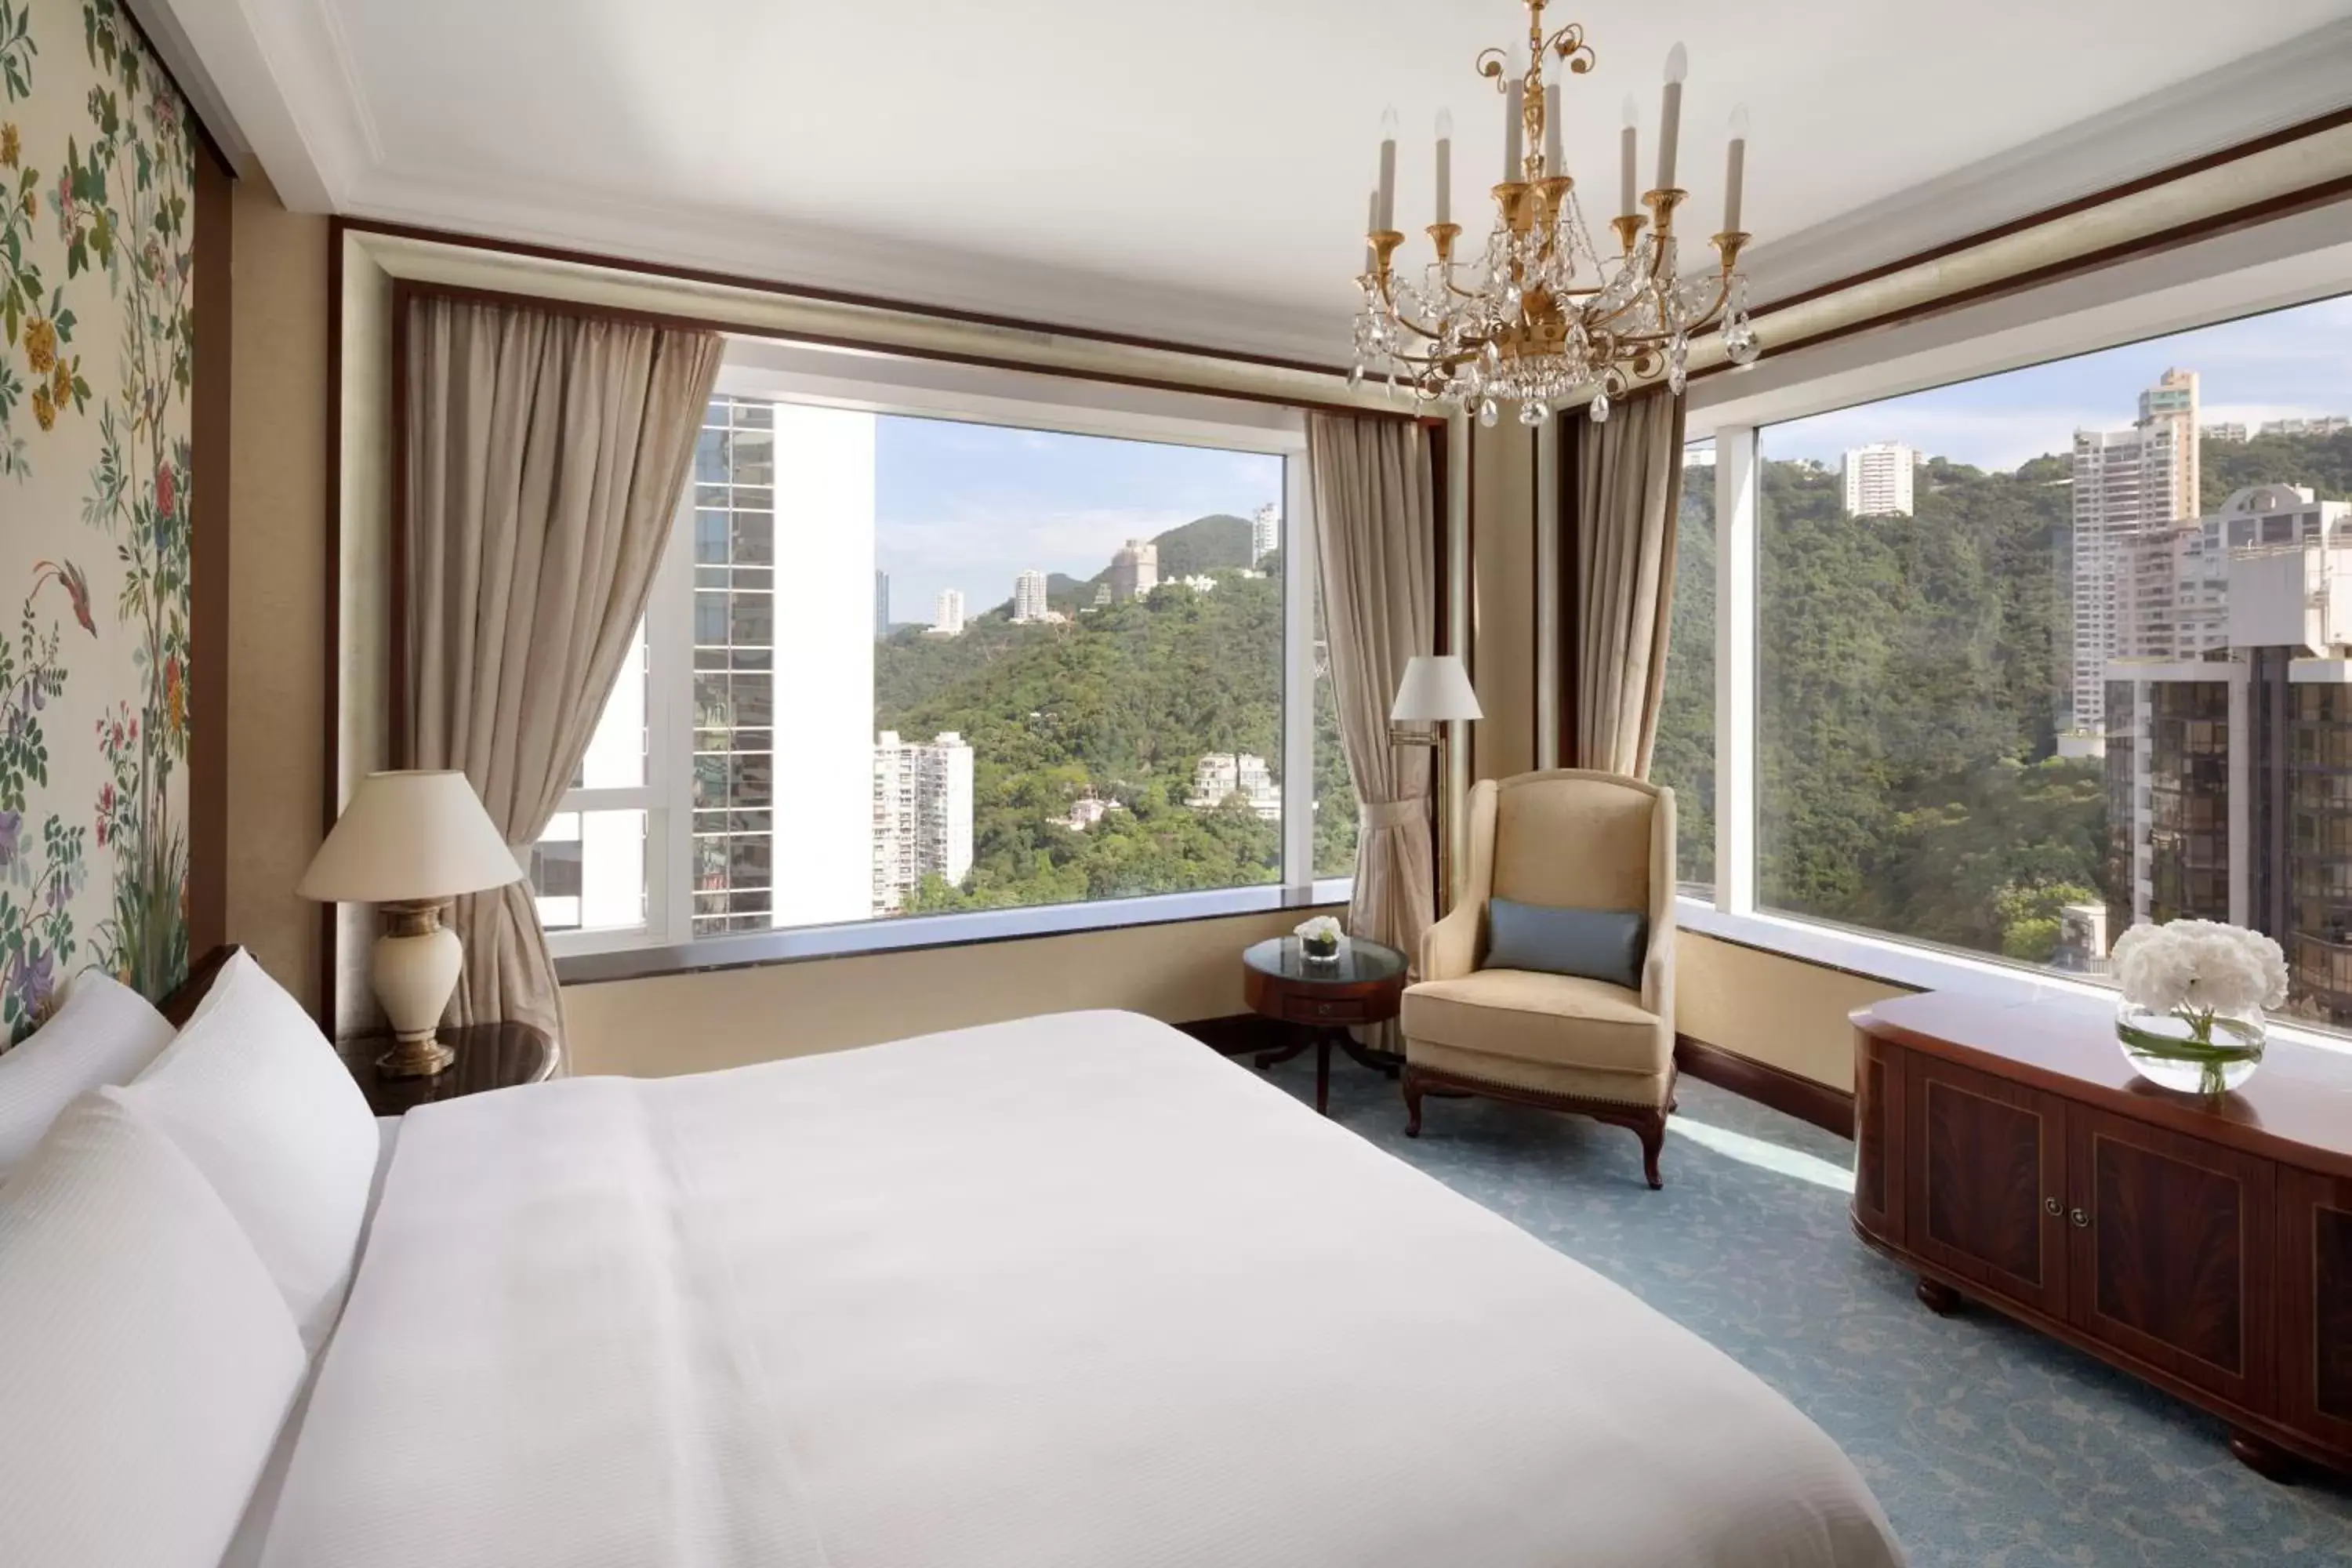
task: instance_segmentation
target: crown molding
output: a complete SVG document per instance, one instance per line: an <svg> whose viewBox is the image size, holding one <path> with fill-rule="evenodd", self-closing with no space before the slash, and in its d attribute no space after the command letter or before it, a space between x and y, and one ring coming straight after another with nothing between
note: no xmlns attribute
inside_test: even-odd
<svg viewBox="0 0 2352 1568"><path fill-rule="evenodd" d="M2155 92L1789 236L1759 243L1743 256L1758 300L1782 300L2174 166L2218 153L2352 105L2352 18L2312 30L2274 47L2221 65L2174 88Z"/></svg>
<svg viewBox="0 0 2352 1568"><path fill-rule="evenodd" d="M385 171L359 178L341 209L345 216L462 232L487 238L547 246L660 265L719 271L785 285L894 300L913 305L1194 344L1207 348L1325 364L1345 363L1352 320L1344 300L1328 313L1297 310L1254 300L839 230L619 199L602 194L541 184L525 195L503 184L452 175L410 176Z"/></svg>

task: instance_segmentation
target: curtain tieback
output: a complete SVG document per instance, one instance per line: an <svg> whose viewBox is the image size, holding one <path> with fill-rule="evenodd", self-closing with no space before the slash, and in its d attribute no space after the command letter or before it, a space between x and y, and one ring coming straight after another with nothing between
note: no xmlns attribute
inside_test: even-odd
<svg viewBox="0 0 2352 1568"><path fill-rule="evenodd" d="M1360 815L1362 826L1368 832L1413 827L1428 820L1430 816L1430 798L1424 795L1396 801L1360 803Z"/></svg>

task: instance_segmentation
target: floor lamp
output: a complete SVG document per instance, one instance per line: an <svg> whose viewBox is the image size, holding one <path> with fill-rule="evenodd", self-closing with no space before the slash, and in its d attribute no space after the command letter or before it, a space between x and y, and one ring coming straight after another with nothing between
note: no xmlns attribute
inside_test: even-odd
<svg viewBox="0 0 2352 1568"><path fill-rule="evenodd" d="M1438 910L1441 916L1450 908L1453 896L1453 805L1448 722L1480 720L1484 716L1462 660L1457 655L1412 656L1399 685L1391 715L1392 745L1434 747L1436 766Z"/></svg>

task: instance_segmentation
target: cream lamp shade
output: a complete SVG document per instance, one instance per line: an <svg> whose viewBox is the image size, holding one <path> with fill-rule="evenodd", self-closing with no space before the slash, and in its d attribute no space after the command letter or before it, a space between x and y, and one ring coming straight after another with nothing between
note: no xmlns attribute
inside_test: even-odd
<svg viewBox="0 0 2352 1568"><path fill-rule="evenodd" d="M1433 722L1480 720L1484 715L1459 656L1412 656L1399 685L1391 715L1391 723Z"/></svg>
<svg viewBox="0 0 2352 1568"><path fill-rule="evenodd" d="M388 928L374 944L370 973L397 1044L376 1063L380 1072L392 1077L428 1077L447 1068L456 1055L437 1036L462 968L460 937L440 922L440 910L448 899L518 882L523 872L466 775L452 770L373 773L364 777L297 886L299 895L320 901L375 903L388 907Z"/></svg>
<svg viewBox="0 0 2352 1568"><path fill-rule="evenodd" d="M523 872L464 773L451 771L375 772L363 778L296 889L301 897L321 901L393 903L436 901L517 881Z"/></svg>

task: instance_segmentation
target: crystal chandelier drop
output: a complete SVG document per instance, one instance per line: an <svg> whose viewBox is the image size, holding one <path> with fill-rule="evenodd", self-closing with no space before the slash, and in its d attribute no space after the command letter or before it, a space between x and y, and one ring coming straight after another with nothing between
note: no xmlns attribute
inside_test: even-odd
<svg viewBox="0 0 2352 1568"><path fill-rule="evenodd" d="M1371 200L1351 383L1370 373L1426 400L1454 402L1493 426L1501 402L1517 403L1522 424L1539 425L1559 401L1590 391L1591 417L1606 419L1612 398L1663 371L1674 392L1682 392L1691 342L1719 324L1725 354L1736 364L1752 364L1760 351L1747 311L1748 283L1737 262L1748 236L1738 228L1747 136L1744 110L1732 114L1723 228L1711 237L1717 263L1688 279L1680 274L1675 214L1688 194L1675 184L1685 51L1677 43L1667 60L1654 186L1636 197L1636 105L1629 95L1620 149L1621 192L1612 255L1597 248L1560 148L1559 85L1544 79L1548 58L1579 76L1591 70L1595 57L1577 23L1546 36L1542 17L1548 0L1527 0L1527 39L1478 56L1476 70L1507 98L1504 180L1492 188L1498 217L1480 256L1457 258L1462 226L1451 221L1451 119L1439 115L1435 221L1427 227L1435 258L1413 275L1394 264L1405 237L1394 228L1395 114L1384 115L1379 183Z"/></svg>

